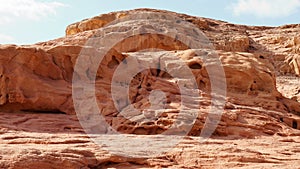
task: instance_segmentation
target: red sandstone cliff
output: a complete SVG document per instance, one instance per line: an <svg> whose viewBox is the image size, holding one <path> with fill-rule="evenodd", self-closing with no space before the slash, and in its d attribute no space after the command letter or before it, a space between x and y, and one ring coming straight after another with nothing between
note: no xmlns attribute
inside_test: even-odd
<svg viewBox="0 0 300 169"><path fill-rule="evenodd" d="M46 42L26 46L0 45L0 147L0 168L7 168L136 168L215 168L244 167L255 168L272 167L289 168L300 165L299 151L300 137L300 78L300 25L287 25L279 27L261 27L236 25L221 21L158 10L140 9L136 10L109 13L75 23L67 27L65 37ZM80 125L74 107L74 101L72 97L72 81L74 77L74 69L79 57L85 50L97 52L88 42L91 38L118 34L130 32L131 29L142 30L147 19L133 20L121 23L114 21L127 17L136 16L146 12L173 16L194 25L206 35L215 50L206 47L191 49L181 41L156 34L142 34L130 37L116 44L104 57L97 72L95 84L97 103L106 122L119 132L137 137L150 137L168 130L175 123L180 111L180 103L182 99L189 99L186 109L198 112L186 138L171 151L154 158L130 157L111 154L92 142ZM175 58L179 58L189 67L196 80L198 98L188 94L186 98L180 97L178 83L190 81L183 78L174 80L169 73L154 68L140 72L133 77L129 85L129 100L119 98L120 107L116 107L112 99L111 85L115 71L126 58L132 58L136 63L152 65L157 62L160 68L167 68L170 72L180 70L182 65L175 62L161 62ZM208 66L197 55L210 58L215 53L222 64L226 82L226 101L221 119L211 139L199 145L194 136L199 136L204 127L212 101L212 84ZM141 117L141 112L151 106L149 99L151 91L160 89L166 96L165 107L155 110L161 113L157 118L146 122L134 120ZM186 132L185 126L191 124L189 114L183 114L181 124L176 124L177 132ZM130 104L142 111L134 114L129 108ZM165 51L142 51L149 48L157 48ZM93 64L93 59L90 55L85 62ZM106 33L101 32L101 28L110 25ZM126 117L120 115L120 109L130 115ZM196 36L195 32L186 31L186 35ZM86 104L86 100L79 100L80 104ZM155 23L146 23L149 25L155 27ZM123 147L116 147L121 153ZM106 128L100 132L109 132ZM111 135L111 139L119 139ZM86 74L93 73L86 70ZM151 149L158 149L155 145Z"/></svg>

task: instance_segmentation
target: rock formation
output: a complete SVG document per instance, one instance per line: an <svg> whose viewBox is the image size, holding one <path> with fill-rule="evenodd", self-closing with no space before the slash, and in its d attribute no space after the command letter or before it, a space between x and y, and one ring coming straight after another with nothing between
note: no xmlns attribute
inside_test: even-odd
<svg viewBox="0 0 300 169"><path fill-rule="evenodd" d="M299 151L300 137L300 41L299 37L300 25L287 25L279 27L265 27L236 25L225 22L166 11L147 9L138 9L129 11L113 12L75 23L67 27L65 37L32 45L21 46L11 45L0 45L0 147L0 167L16 169L21 168L175 168L260 167L290 168L300 164ZM163 133L175 126L176 130L170 133L186 133L187 137L170 151L151 158L124 156L107 151L93 142L88 136L79 121L75 110L85 107L89 99L83 99L75 102L72 93L72 83L82 72L77 72L76 67L82 55L88 54L81 63L95 65L92 54L101 54L101 42L98 50L89 43L90 39L104 37L113 42L110 35L127 34L131 31L156 30L155 24L143 19L140 24L137 20L116 21L127 17L136 16L148 12L173 16L200 29L211 43L213 48L204 45L199 48L191 48L177 38L182 37L179 31L174 38L157 34L142 34L131 36L116 44L105 54L97 71L81 69L87 80L95 79L95 90L96 102L107 124L120 133L131 134L135 137L158 139L152 136ZM214 66L215 62L204 62L202 58L214 58L220 59L225 74L226 92L225 103L220 121L213 132L212 137L202 144L196 141L205 128L214 96L213 87L210 66ZM134 75L130 81L128 97L122 97L122 90L113 94L113 83L121 81L124 73L114 78L120 66L129 60L137 65L128 65L129 69L148 64L152 68L144 70ZM182 78L185 74L185 68L176 60L181 60L191 72L196 83L196 90L190 78ZM105 127L99 129L97 122L88 128L91 132L110 133L109 129ZM186 101L185 112L197 112L180 116L182 100ZM188 90L187 94L182 96L180 86L183 83ZM186 30L186 36L195 37L195 32ZM114 135L106 134L106 139L118 140ZM124 147L116 145L117 151L124 152ZM154 102L161 107L151 107ZM91 119L95 116L91 114L85 115ZM159 149L158 145L153 145L152 149ZM213 73L218 79L218 71ZM177 72L175 77L169 72ZM163 28L162 24L162 32L169 32ZM181 120L177 125L178 116ZM152 91L158 91L154 96Z"/></svg>

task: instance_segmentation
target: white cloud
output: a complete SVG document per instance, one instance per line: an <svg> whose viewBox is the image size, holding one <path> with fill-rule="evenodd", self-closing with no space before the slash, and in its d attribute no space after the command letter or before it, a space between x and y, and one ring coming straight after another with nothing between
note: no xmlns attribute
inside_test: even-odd
<svg viewBox="0 0 300 169"><path fill-rule="evenodd" d="M253 15L257 17L264 18L272 18L285 17L290 15L296 12L300 9L300 0L237 0L237 2L236 2L231 5L231 9L233 10L234 15L238 16L243 15Z"/></svg>
<svg viewBox="0 0 300 169"><path fill-rule="evenodd" d="M50 15L56 14L56 9L59 7L65 6L64 4L57 2L40 2L37 0L0 0L0 24L1 24L13 21L14 19L21 18L19 19L39 20L44 17Z"/></svg>
<svg viewBox="0 0 300 169"><path fill-rule="evenodd" d="M7 44L5 43L11 43L13 40L14 42L14 38L10 36L4 34L0 34L0 44L2 43L5 44L3 43Z"/></svg>

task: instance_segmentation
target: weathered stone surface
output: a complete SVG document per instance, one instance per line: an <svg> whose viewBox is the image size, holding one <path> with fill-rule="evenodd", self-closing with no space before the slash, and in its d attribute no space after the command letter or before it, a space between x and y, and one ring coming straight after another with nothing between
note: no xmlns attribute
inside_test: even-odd
<svg viewBox="0 0 300 169"><path fill-rule="evenodd" d="M140 9L128 11L116 12L105 14L70 25L66 31L67 36L50 41L28 46L0 45L0 167L16 169L21 168L164 168L229 168L250 167L261 168L265 167L290 168L299 165L300 125L300 111L299 72L299 25L290 25L279 27L255 27L231 24L226 22L157 10ZM155 139L152 135L159 134L170 129L173 124L178 127L175 133L186 132L188 125L192 125L187 137L171 151L152 158L136 158L117 155L113 155L102 147L92 143L80 124L74 110L72 95L72 79L81 73L73 71L81 51L91 48L91 52L97 53L97 49L91 47L87 39L101 37L104 33L97 30L121 18L143 12L158 12L176 16L193 24L203 31L217 51L212 50L209 46L201 46L201 49L191 49L185 44L177 39L155 34L143 34L131 37L118 43L106 54L97 71L95 84L97 103L106 122L113 128L121 133L132 134L132 137L147 137ZM221 120L211 139L204 143L196 142L197 138L205 126L212 99L211 77L219 74L209 74L208 67L217 63L213 62L206 63L202 58L210 58L217 53L225 72L227 88L226 102ZM140 65L147 65L153 67L134 75L129 84L128 98L124 99L122 89L116 96L118 105L112 99L112 82L118 68L129 57L133 63L130 68L134 69ZM125 23L113 23L108 32L112 34L125 33L132 29L141 30L146 29L142 22L133 21ZM187 89L191 89L193 85L191 78L182 78L186 76L185 66L194 74L197 90L190 90L183 96L178 86L184 83ZM182 99L186 100L186 113L181 118L181 123L176 123L180 109ZM93 65L93 55L89 56L84 63ZM118 140L118 136L105 135L105 139ZM109 134L108 128L94 129ZM87 70L82 73L90 78L91 70ZM193 126L193 112L197 112L196 120ZM118 76L117 80L122 82L126 77ZM82 100L82 104L89 104L89 99ZM145 50L151 48L161 49L165 51ZM192 38L196 32L186 32ZM125 147L116 147L121 153ZM172 71L180 77L172 77ZM137 111L132 111L132 105ZM159 23L152 23L153 27ZM153 145L153 152L157 148ZM178 60L183 61L183 65Z"/></svg>
<svg viewBox="0 0 300 169"><path fill-rule="evenodd" d="M237 139L221 139L223 138L210 139L204 144L199 144L194 137L189 137L185 139L170 152L151 158L134 158L115 155L110 154L97 145L91 142L87 136L80 134L59 134L16 132L11 131L1 135L0 145L1 149L0 156L1 156L0 165L3 168L21 169L26 168L52 168L56 169L65 168L116 168L120 169L143 168L224 168L284 168L288 169L299 165L299 136L283 137L277 136L271 137L262 137L254 139L241 140ZM106 139L119 139L113 136L107 135ZM118 147L121 151L123 147ZM141 136L144 137L152 137L150 136Z"/></svg>
<svg viewBox="0 0 300 169"><path fill-rule="evenodd" d="M100 28L111 22L115 20L123 17L129 14L127 13L129 12L121 12L119 13L115 13L103 14L99 16L93 18L87 19L83 21L69 25L66 30L66 35L73 35L78 33L81 32L95 29Z"/></svg>
<svg viewBox="0 0 300 169"><path fill-rule="evenodd" d="M299 37L299 32L300 28L299 25L288 25L280 27L274 28L263 32L253 31L250 36L255 41L262 46L264 51L268 52L274 62L275 65L278 72L283 75L286 74L294 74L299 75L299 53L300 55L299 47L300 49L299 42L300 44Z"/></svg>

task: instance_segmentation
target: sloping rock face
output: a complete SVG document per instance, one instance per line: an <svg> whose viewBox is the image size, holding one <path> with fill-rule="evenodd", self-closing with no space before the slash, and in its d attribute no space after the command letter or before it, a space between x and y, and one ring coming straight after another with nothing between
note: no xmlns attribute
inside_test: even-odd
<svg viewBox="0 0 300 169"><path fill-rule="evenodd" d="M279 27L254 27L230 24L226 22L151 9L130 10L105 14L70 25L66 30L66 37L46 42L26 46L0 45L0 136L0 164L1 168L174 168L227 168L252 167L259 168L268 167L289 168L299 164L300 125L299 80L299 25L290 25ZM188 135L171 150L154 157L146 157L142 155L126 154L126 149L121 142L114 147L118 153L114 154L107 149L107 145L93 143L88 134L106 134L104 139L113 142L120 140L133 149L137 147L132 147L120 135L115 136L112 130L136 138L149 138L154 142L167 137L157 138L156 135L168 132L167 135ZM149 12L154 15L172 16L202 31L211 44L205 44L198 47L191 47L193 41L180 40L182 30L187 37L198 37L197 32L178 28L173 37L155 33L144 33L155 30L162 21L152 22L139 16ZM130 32L141 32L136 35L127 37L111 47L103 56L95 70L91 70L97 63L95 56L101 55L108 43L114 41L111 35L131 35ZM197 140L214 121L218 121L215 130L211 131L212 137L203 143ZM220 105L222 116L211 116L216 97L219 102L226 101ZM217 82L224 82L226 95L219 95L214 87ZM145 156L165 145L147 144L152 150L144 150ZM142 65L151 67L131 74L126 71L135 69ZM74 86L74 79L85 81L84 86ZM160 24L161 32L172 33L165 25ZM93 111L95 106L89 106L95 96L97 111ZM221 71L212 69L218 62L221 63ZM125 82L128 90L119 89L121 82ZM101 124L95 116L95 112L104 119ZM90 84L95 88L91 93L85 85ZM89 94L85 97L77 97L76 92ZM103 45L97 38L106 38ZM86 112L83 117L77 110ZM126 81L127 74L132 78ZM181 85L186 91L183 95ZM212 58L218 59L207 63ZM186 73L187 68L191 74ZM127 17L131 19L122 20Z"/></svg>

